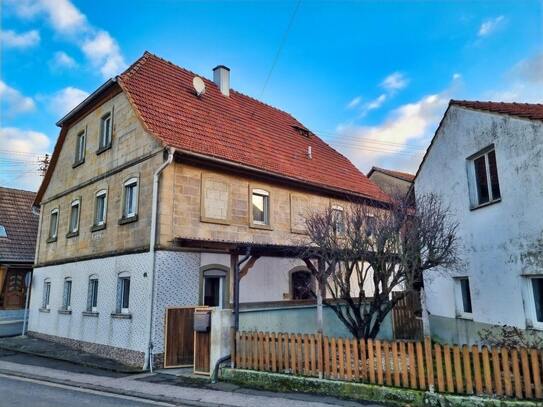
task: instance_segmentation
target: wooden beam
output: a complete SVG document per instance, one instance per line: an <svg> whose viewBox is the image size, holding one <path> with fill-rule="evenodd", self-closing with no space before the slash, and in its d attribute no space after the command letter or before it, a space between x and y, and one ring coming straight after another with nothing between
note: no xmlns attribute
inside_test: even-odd
<svg viewBox="0 0 543 407"><path fill-rule="evenodd" d="M244 277L254 265L259 258L261 256L251 256L251 257L243 266L240 271L239 277L240 279Z"/></svg>

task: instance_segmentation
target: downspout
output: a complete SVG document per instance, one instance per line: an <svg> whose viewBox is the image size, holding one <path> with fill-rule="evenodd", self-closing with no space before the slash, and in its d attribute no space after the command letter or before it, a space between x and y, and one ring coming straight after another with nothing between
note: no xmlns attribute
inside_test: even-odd
<svg viewBox="0 0 543 407"><path fill-rule="evenodd" d="M151 284L151 289L149 295L148 328L148 347L145 356L145 360L143 369L153 371L153 345L152 338L154 311L155 272L156 256L155 250L157 225L158 207L158 189L160 176L164 169L173 162L175 152L175 148L170 148L168 151L168 156L165 162L158 167L154 174L153 179L152 206L150 240L150 247L149 252L151 265L149 272L149 276Z"/></svg>

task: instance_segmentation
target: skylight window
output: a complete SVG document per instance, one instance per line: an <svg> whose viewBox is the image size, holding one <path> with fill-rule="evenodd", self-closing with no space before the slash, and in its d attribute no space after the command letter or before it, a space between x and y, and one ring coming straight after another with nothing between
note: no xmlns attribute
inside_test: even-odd
<svg viewBox="0 0 543 407"><path fill-rule="evenodd" d="M0 225L0 238L7 238L7 232L4 226L2 225Z"/></svg>

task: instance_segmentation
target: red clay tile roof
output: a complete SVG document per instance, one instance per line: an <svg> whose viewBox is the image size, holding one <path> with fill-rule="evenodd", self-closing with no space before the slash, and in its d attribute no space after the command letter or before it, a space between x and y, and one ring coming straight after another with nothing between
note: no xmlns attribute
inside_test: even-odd
<svg viewBox="0 0 543 407"><path fill-rule="evenodd" d="M372 172L377 171L400 179L409 182L413 182L415 178L415 175L409 173L392 170L382 168L373 166L369 172L368 173L368 177L370 176Z"/></svg>
<svg viewBox="0 0 543 407"><path fill-rule="evenodd" d="M543 104L514 103L473 101L459 100L451 100L449 105L455 105L479 110L483 110L496 113L504 114L537 120L543 120Z"/></svg>
<svg viewBox="0 0 543 407"><path fill-rule="evenodd" d="M168 146L240 164L321 187L342 191L386 202L388 197L346 158L308 130L291 115L233 90L226 98L212 81L205 79L206 91L201 97L196 97L192 83L195 74L147 52L118 78L118 82L139 114L148 131ZM312 159L307 159L308 146L312 148Z"/></svg>
<svg viewBox="0 0 543 407"><path fill-rule="evenodd" d="M5 227L7 234L7 238L0 238L0 263L5 262L23 262L34 263L35 247L37 236L39 216L32 214L32 205L36 194L32 192L8 188L0 187L0 225Z"/></svg>

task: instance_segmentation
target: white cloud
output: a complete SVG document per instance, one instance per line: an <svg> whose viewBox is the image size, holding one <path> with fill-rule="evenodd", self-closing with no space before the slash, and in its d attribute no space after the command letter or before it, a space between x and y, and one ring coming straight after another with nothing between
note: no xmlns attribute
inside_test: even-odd
<svg viewBox="0 0 543 407"><path fill-rule="evenodd" d="M39 165L37 158L50 150L50 139L43 133L30 130L25 130L13 127L8 127L4 128L0 128L0 145L6 150L20 153L9 156L11 159L6 165L11 164L11 169L16 169L16 173L9 173L0 171L0 178L2 185L31 190L36 190L41 182L41 177L38 171Z"/></svg>
<svg viewBox="0 0 543 407"><path fill-rule="evenodd" d="M122 56L117 42L105 31L99 31L94 37L85 41L82 47L83 52L96 67L100 67L100 71L104 77L110 77L122 71L126 65Z"/></svg>
<svg viewBox="0 0 543 407"><path fill-rule="evenodd" d="M405 76L405 75L400 72L394 72L389 75L381 82L380 86L389 92L394 92L402 89L406 87L409 81Z"/></svg>
<svg viewBox="0 0 543 407"><path fill-rule="evenodd" d="M30 97L25 96L21 94L18 90L13 88L9 86L4 82L0 80L0 98L2 107L2 111L5 112L6 116L11 117L15 116L21 113L26 113L35 110L35 104L34 100Z"/></svg>
<svg viewBox="0 0 543 407"><path fill-rule="evenodd" d="M383 103L387 100L387 96L386 94L382 94L375 99L369 102L366 106L367 111L377 109L381 107Z"/></svg>
<svg viewBox="0 0 543 407"><path fill-rule="evenodd" d="M49 98L50 106L54 113L61 117L69 112L86 98L90 94L83 90L77 88L71 87L67 87L57 92Z"/></svg>
<svg viewBox="0 0 543 407"><path fill-rule="evenodd" d="M504 22L505 18L502 14L500 16L490 19L483 21L479 28L478 33L478 37L483 37L487 36L491 34Z"/></svg>
<svg viewBox="0 0 543 407"><path fill-rule="evenodd" d="M72 69L78 66L77 62L69 55L63 51L57 51L50 62L50 66L54 69Z"/></svg>
<svg viewBox="0 0 543 407"><path fill-rule="evenodd" d="M349 109L352 109L359 105L362 100L361 96L358 96L354 98L345 106Z"/></svg>
<svg viewBox="0 0 543 407"><path fill-rule="evenodd" d="M384 121L378 125L374 126L340 125L337 130L337 144L346 155L360 168L364 170L368 169L373 165L388 166L398 170L415 171L423 154L422 148L414 149L408 144L416 141L418 146L427 144L431 138L436 127L444 112L449 100L449 89L437 94L426 95L416 102L405 104L392 111ZM342 145L347 147L341 148Z"/></svg>
<svg viewBox="0 0 543 407"><path fill-rule="evenodd" d="M40 43L40 35L37 30L33 30L21 33L18 33L12 30L2 30L0 33L0 41L4 47L9 48L27 48L35 46Z"/></svg>
<svg viewBox="0 0 543 407"><path fill-rule="evenodd" d="M21 17L28 18L45 17L54 30L63 39L79 46L91 63L94 68L98 68L103 77L107 78L121 72L126 66L123 55L117 42L108 32L93 26L79 9L68 0L7 0L7 4Z"/></svg>

